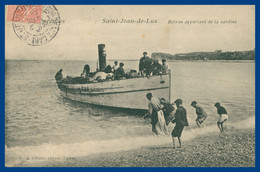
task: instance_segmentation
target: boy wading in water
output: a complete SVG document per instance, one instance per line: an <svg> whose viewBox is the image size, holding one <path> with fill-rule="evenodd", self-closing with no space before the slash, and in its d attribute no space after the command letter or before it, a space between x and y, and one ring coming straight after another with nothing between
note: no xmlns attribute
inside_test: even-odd
<svg viewBox="0 0 260 172"><path fill-rule="evenodd" d="M219 115L219 119L217 123L218 127L219 128L221 133L224 131L223 124L224 122L228 120L228 117L226 109L224 107L220 106L220 103L218 102L216 103L215 104L216 109L217 107L217 112Z"/></svg>
<svg viewBox="0 0 260 172"><path fill-rule="evenodd" d="M182 100L180 99L176 99L174 103L176 104L177 108L175 115L175 119L171 122L173 123L177 123L176 124L173 130L172 131L173 148L174 150L175 148L175 139L177 136L179 143L179 147L177 148L181 148L181 136L184 126L188 126L189 125L187 119L187 115L186 110L182 105Z"/></svg>
<svg viewBox="0 0 260 172"><path fill-rule="evenodd" d="M196 101L192 101L191 106L195 108L196 109L197 119L195 120L197 125L199 126L197 127L201 127L202 124L207 117L207 113L205 111L202 107L198 105Z"/></svg>

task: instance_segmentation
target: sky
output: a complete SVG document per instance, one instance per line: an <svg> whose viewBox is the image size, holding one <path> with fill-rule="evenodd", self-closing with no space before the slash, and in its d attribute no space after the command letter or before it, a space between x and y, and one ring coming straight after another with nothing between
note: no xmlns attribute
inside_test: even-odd
<svg viewBox="0 0 260 172"><path fill-rule="evenodd" d="M129 59L134 60L140 59L144 51L148 52L149 57L154 52L161 52L170 54L219 50L226 51L236 51L253 50L255 47L255 6L251 5L232 5L220 6L214 5L200 6L196 5L192 6L169 5L131 6L108 6L72 5L56 5L62 21L57 35L50 41L45 44L38 46L31 46L27 44L22 40L18 38L13 29L12 21L5 21L5 59L20 59L31 60L35 59L42 60L98 60L98 44L106 44L107 59ZM157 23L102 23L103 20L110 20L110 19L122 21L122 19L133 20L150 20L157 21ZM202 23L185 24L186 21L206 21L206 24ZM175 21L183 21L184 23L180 24L168 24L168 20ZM228 21L230 20L236 23L221 23L221 21ZM215 23L209 24L208 21L218 21L218 24ZM6 14L8 10L8 6L6 6Z"/></svg>

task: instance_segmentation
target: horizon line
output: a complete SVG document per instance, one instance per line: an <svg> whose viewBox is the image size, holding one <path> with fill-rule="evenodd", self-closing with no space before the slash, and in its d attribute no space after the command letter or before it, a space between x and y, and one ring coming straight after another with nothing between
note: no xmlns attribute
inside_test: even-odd
<svg viewBox="0 0 260 172"><path fill-rule="evenodd" d="M255 51L255 47L254 49L247 50L243 50L229 51L222 51L220 48L219 50L217 49L214 51L198 51L182 53L175 53L175 54L159 52L154 52L150 54L152 55L154 53L161 53L165 54L174 55L172 56L178 55L197 53L208 53L215 52L220 50L222 52L220 53L231 52L240 52L251 51ZM95 60L94 59L92 60L74 59L17 59L13 58L7 59L5 57L5 60L31 60L31 61L35 60L44 61L42 60L49 61L47 60L58 61L62 60L66 61L98 61L98 58ZM125 60L132 61L141 60L138 58L136 59L107 59L107 61L123 61Z"/></svg>

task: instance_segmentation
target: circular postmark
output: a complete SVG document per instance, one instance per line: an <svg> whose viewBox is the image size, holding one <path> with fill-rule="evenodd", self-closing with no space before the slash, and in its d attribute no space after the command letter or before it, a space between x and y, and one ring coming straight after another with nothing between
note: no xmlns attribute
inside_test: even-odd
<svg viewBox="0 0 260 172"><path fill-rule="evenodd" d="M18 38L19 38L29 45L33 46L37 46L42 45L52 40L57 34L59 30L61 21L60 16L58 11L54 5L19 5L16 9L13 16L13 27L14 31Z"/></svg>

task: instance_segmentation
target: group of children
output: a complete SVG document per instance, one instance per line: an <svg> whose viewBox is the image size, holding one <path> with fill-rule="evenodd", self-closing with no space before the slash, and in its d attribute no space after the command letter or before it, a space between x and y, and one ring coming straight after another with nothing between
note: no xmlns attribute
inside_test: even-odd
<svg viewBox="0 0 260 172"><path fill-rule="evenodd" d="M179 143L179 147L181 147L181 138L182 132L185 126L189 126L189 124L187 118L187 113L186 109L182 106L182 100L180 99L175 100L173 105L170 103L166 101L162 97L161 99L152 96L152 93L147 93L146 97L149 101L148 108L148 113L144 117L150 116L151 118L152 130L156 135L164 134L168 135L168 131L166 125L168 125L170 122L175 123L175 126L171 133L173 142L173 148L175 148L175 141L177 137ZM227 122L228 117L226 109L217 102L215 104L219 118L217 123L218 127L219 128L221 133L224 131L223 124L226 120ZM192 101L191 106L195 108L196 114L197 114L196 123L200 128L202 124L207 117L207 113L205 111L202 107L198 105L196 101ZM176 109L175 111L174 105L176 105Z"/></svg>

